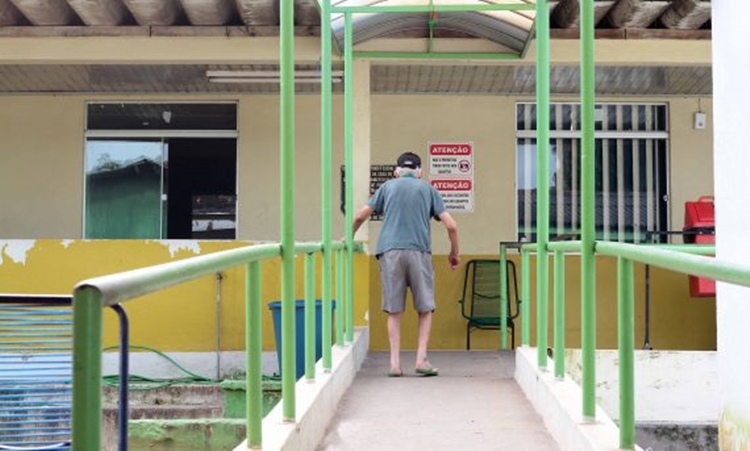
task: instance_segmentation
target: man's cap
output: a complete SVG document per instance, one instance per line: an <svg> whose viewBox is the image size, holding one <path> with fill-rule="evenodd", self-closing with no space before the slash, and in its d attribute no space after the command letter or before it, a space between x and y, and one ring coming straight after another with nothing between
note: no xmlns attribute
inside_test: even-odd
<svg viewBox="0 0 750 451"><path fill-rule="evenodd" d="M421 167L421 160L419 156L411 152L405 152L398 158L397 162L397 166L402 168L417 169Z"/></svg>

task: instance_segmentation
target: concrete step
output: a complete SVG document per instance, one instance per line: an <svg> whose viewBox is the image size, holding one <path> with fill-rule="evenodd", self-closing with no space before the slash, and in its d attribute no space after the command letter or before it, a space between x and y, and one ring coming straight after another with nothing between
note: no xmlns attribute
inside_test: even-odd
<svg viewBox="0 0 750 451"><path fill-rule="evenodd" d="M217 384L208 385L198 384L176 384L172 385L150 389L138 389L133 387L128 391L129 405L134 407L140 405L152 406L165 405L223 405L223 393L221 387ZM117 404L119 395L117 386L105 386L103 391L105 404Z"/></svg>
<svg viewBox="0 0 750 451"><path fill-rule="evenodd" d="M224 416L224 405L174 405L169 405L129 406L129 420L152 419L188 419L221 418ZM118 411L117 405L104 405L103 412L106 419L111 419L116 422Z"/></svg>

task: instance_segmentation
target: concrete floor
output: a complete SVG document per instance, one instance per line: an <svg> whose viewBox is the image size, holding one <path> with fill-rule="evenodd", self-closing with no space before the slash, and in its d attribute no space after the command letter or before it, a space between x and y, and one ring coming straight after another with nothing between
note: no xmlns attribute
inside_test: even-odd
<svg viewBox="0 0 750 451"><path fill-rule="evenodd" d="M387 353L370 352L352 385L340 403L318 451L419 450L469 450L473 451L494 450L554 451L559 448L545 427L540 416L532 407L513 378L515 358L513 352L480 351L451 351L447 352L431 352L428 359L441 371L438 377L420 377L413 374L414 352L402 353L404 377L398 378L385 377L389 367Z"/></svg>

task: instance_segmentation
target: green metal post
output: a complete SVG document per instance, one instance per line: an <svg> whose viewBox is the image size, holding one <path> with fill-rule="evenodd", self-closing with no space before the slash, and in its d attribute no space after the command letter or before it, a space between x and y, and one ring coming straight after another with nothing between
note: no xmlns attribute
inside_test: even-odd
<svg viewBox="0 0 750 451"><path fill-rule="evenodd" d="M321 294L322 302L322 358L324 371L328 372L332 369L331 336L332 326L331 322L332 314L332 172L332 81L331 58L332 54L331 33L330 0L321 0L321 7L321 142L321 191L322 243L323 247L322 258L322 290Z"/></svg>
<svg viewBox="0 0 750 451"><path fill-rule="evenodd" d="M427 53L432 53L433 49L434 41L434 29L436 21L436 12L432 11L429 12L428 27L429 33L428 40ZM433 0L429 0L429 6L433 7Z"/></svg>
<svg viewBox="0 0 750 451"><path fill-rule="evenodd" d="M315 338L316 334L315 325L315 316L316 312L315 297L315 254L310 253L305 255L305 308L304 312L305 326L305 379L310 380L315 380L315 351L316 343Z"/></svg>
<svg viewBox="0 0 750 451"><path fill-rule="evenodd" d="M536 84L537 106L536 110L537 118L537 210L536 214L537 244L537 356L539 369L545 370L547 366L548 319L549 303L549 263L547 246L549 241L549 135L550 88L549 9L547 0L536 0L536 37L537 45Z"/></svg>
<svg viewBox="0 0 750 451"><path fill-rule="evenodd" d="M634 299L633 262L620 257L618 261L618 339L620 400L619 415L620 449L633 449L635 441L634 374Z"/></svg>
<svg viewBox="0 0 750 451"><path fill-rule="evenodd" d="M344 288L344 250L338 250L336 253L336 291L338 300L336 310L336 341L337 345L342 346L344 345L344 320L345 302L342 301L345 297Z"/></svg>
<svg viewBox="0 0 750 451"><path fill-rule="evenodd" d="M582 386L583 398L582 402L583 418L591 420L595 419L596 395L595 357L596 345L595 256L595 184L594 113L595 91L594 32L594 9L593 0L580 0L581 67L581 94L582 114L581 127L582 131L581 146L581 218L582 245L581 258L582 271L581 294L581 309Z"/></svg>
<svg viewBox="0 0 750 451"><path fill-rule="evenodd" d="M565 254L561 251L555 251L554 254L554 348L554 373L557 379L564 379L565 364L564 360L565 346Z"/></svg>
<svg viewBox="0 0 750 451"><path fill-rule="evenodd" d="M355 58L378 59L414 59L445 60L520 60L521 56L517 53L477 52L416 52L394 51L357 51L353 53Z"/></svg>
<svg viewBox="0 0 750 451"><path fill-rule="evenodd" d="M247 413L247 431L249 448L260 448L262 444L262 403L263 399L262 388L262 324L261 301L261 262L255 261L247 264L246 273L246 335Z"/></svg>
<svg viewBox="0 0 750 451"><path fill-rule="evenodd" d="M344 58L345 126L345 139L346 215L346 301L345 315L346 327L346 342L351 343L353 339L353 300L354 296L353 279L354 252L353 229L353 211L354 207L353 200L354 191L353 162L353 128L354 124L353 103L353 32L352 13L345 13L345 32L344 36L345 46Z"/></svg>
<svg viewBox="0 0 750 451"><path fill-rule="evenodd" d="M294 0L280 0L280 55L281 126L280 137L281 147L280 151L281 173L281 241L282 275L281 317L282 327L282 397L284 421L295 422L295 386L296 380L295 357L295 304L294 281L295 273L294 260L295 256L294 245L294 127L294 12Z"/></svg>
<svg viewBox="0 0 750 451"><path fill-rule="evenodd" d="M507 250L505 244L500 243L500 349L508 349L507 324L508 311L507 310L508 299L507 292Z"/></svg>
<svg viewBox="0 0 750 451"><path fill-rule="evenodd" d="M102 385L101 362L102 332L102 308L101 294L97 289L90 287L85 287L75 291L73 299L73 364L72 443L76 451L99 451L101 447L101 428L102 406L101 395Z"/></svg>
<svg viewBox="0 0 750 451"><path fill-rule="evenodd" d="M522 248L521 251L521 281L522 303L522 322L522 346L530 346L530 284L530 261L529 251Z"/></svg>

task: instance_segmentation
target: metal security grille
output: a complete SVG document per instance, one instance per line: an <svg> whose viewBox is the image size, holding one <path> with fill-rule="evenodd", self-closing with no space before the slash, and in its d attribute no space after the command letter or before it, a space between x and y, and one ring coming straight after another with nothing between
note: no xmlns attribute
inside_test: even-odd
<svg viewBox="0 0 750 451"><path fill-rule="evenodd" d="M597 104L595 111L595 203L596 239L637 243L645 241L647 232L668 230L667 197L668 128L667 107L663 104ZM550 112L550 235L551 239L579 238L581 225L580 176L581 104L567 103L553 103ZM537 162L536 157L536 105L532 103L519 103L517 107L516 135L517 139L516 171L518 219L518 241L536 241Z"/></svg>
<svg viewBox="0 0 750 451"><path fill-rule="evenodd" d="M0 298L0 449L30 449L63 450L70 449L71 432L72 366L72 315L70 307L56 302L44 304L12 303Z"/></svg>

